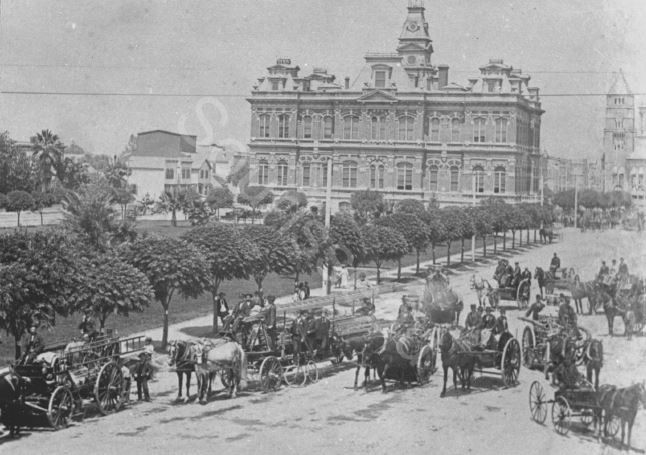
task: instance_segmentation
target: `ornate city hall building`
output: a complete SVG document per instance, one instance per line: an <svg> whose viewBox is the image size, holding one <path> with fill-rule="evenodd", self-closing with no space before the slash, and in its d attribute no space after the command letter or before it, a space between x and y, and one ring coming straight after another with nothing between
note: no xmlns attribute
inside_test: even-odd
<svg viewBox="0 0 646 455"><path fill-rule="evenodd" d="M411 1L395 53L367 53L364 68L352 85L349 77L340 82L323 68L315 68L310 75L300 75L300 68L287 59L279 59L254 86L251 95L250 184L267 186L276 193L295 189L308 195L310 203L317 204L325 200L327 185L331 186L333 210L347 208L353 191L367 189L383 192L386 200L412 198L449 204L471 203L474 192L477 198L496 197L512 202L535 198L539 190L540 126L542 113L538 88L528 86L531 77L499 60L490 60L465 86L449 82L449 65L432 65L433 48L421 1Z"/></svg>

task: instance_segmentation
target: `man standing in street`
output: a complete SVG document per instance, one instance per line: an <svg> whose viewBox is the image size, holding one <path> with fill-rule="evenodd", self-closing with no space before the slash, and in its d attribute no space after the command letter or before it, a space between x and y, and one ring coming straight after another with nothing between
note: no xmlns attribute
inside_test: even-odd
<svg viewBox="0 0 646 455"><path fill-rule="evenodd" d="M221 321L224 326L225 318L229 314L229 309L228 304L225 298L226 294L223 292L219 292L216 297L215 300L217 314Z"/></svg>
<svg viewBox="0 0 646 455"><path fill-rule="evenodd" d="M560 258L558 257L556 252L555 252L552 259L550 263L550 271L552 272L553 276L556 272L561 266Z"/></svg>
<svg viewBox="0 0 646 455"><path fill-rule="evenodd" d="M276 297L270 294L267 298L267 305L264 310L265 314L265 322L267 330L268 335L270 339L270 348L273 349L276 343L276 326L277 322L275 301Z"/></svg>
<svg viewBox="0 0 646 455"><path fill-rule="evenodd" d="M628 267L626 263L624 262L624 258L622 257L621 256L618 268L618 273L619 277L628 277L629 273L628 272Z"/></svg>
<svg viewBox="0 0 646 455"><path fill-rule="evenodd" d="M539 293L538 295L537 293L535 302L530 306L525 315L527 317L531 316L532 320L537 321L539 318L539 314L545 307L545 306Z"/></svg>

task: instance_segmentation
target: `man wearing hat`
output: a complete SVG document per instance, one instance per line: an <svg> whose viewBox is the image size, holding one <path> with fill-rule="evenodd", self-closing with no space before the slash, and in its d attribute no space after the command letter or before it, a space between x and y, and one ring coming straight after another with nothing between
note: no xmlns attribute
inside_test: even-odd
<svg viewBox="0 0 646 455"><path fill-rule="evenodd" d="M329 336L331 324L330 320L328 318L328 310L324 309L322 312L320 317L316 319L314 326L315 327L315 331L316 349L320 349L322 352L326 352L329 340Z"/></svg>
<svg viewBox="0 0 646 455"><path fill-rule="evenodd" d="M475 304L470 305L471 310L468 314L465 321L465 327L467 330L471 330L479 328L482 322L482 319L480 315L477 311Z"/></svg>
<svg viewBox="0 0 646 455"><path fill-rule="evenodd" d="M21 342L21 363L31 363L36 357L36 356L42 352L44 348L44 342L42 337L37 332L36 324L32 324L29 329L29 333L23 335Z"/></svg>
<svg viewBox="0 0 646 455"><path fill-rule="evenodd" d="M573 308L571 307L569 299L562 294L560 294L561 302L558 312L558 320L560 325L565 328L572 331L578 336L577 321L577 317L575 312Z"/></svg>
<svg viewBox="0 0 646 455"><path fill-rule="evenodd" d="M485 314L482 318L480 336L481 343L486 347L490 344L491 335L494 328L496 324L496 319L492 312L492 307L488 306L485 310Z"/></svg>
<svg viewBox="0 0 646 455"><path fill-rule="evenodd" d="M626 277L629 275L628 271L628 267L626 263L624 262L624 258L622 257L621 256L618 268L618 275L621 277Z"/></svg>
<svg viewBox="0 0 646 455"><path fill-rule="evenodd" d="M219 292L216 296L214 300L217 315L220 319L224 326L225 318L229 313L229 309L228 304L226 300L226 294L223 292Z"/></svg>
<svg viewBox="0 0 646 455"><path fill-rule="evenodd" d="M561 267L561 262L559 257L558 257L556 252L555 252L552 259L551 258L550 267L550 271L552 272L553 276L560 267Z"/></svg>
<svg viewBox="0 0 646 455"><path fill-rule="evenodd" d="M534 303L530 306L525 315L527 317L531 317L533 321L538 321L539 317L539 313L545 308L545 304L544 304L540 294L536 294L536 299Z"/></svg>
<svg viewBox="0 0 646 455"><path fill-rule="evenodd" d="M307 329L305 315L308 312L305 310L300 310L296 318L293 322L290 329L290 333L292 337L292 341L294 354L294 357L297 358L300 356L301 348L303 343L307 343Z"/></svg>
<svg viewBox="0 0 646 455"><path fill-rule="evenodd" d="M499 310L499 317L496 319L495 324L493 331L495 335L499 335L507 331L508 331L508 324L504 308L500 307Z"/></svg>

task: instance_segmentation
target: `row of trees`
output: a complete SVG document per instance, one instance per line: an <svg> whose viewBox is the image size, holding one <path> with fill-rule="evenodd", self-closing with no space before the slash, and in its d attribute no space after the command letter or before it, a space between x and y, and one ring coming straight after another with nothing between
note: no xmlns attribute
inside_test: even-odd
<svg viewBox="0 0 646 455"><path fill-rule="evenodd" d="M585 208L592 209L592 208L609 209L623 207L627 208L631 206L632 200L630 194L622 191L602 192L591 189L585 189L578 192L578 205ZM574 208L575 200L575 191L572 189L555 193L552 199L552 203L565 209L570 210Z"/></svg>

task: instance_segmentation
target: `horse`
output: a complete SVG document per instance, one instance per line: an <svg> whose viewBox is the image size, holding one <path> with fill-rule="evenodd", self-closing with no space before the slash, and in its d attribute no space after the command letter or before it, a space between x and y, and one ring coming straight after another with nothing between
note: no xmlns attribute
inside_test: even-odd
<svg viewBox="0 0 646 455"><path fill-rule="evenodd" d="M624 440L627 436L626 444L627 448L630 449L630 444L632 429L638 408L640 404L646 408L646 388L643 382L623 388L615 389L610 389L605 395L604 399L600 400L605 412L605 426L607 430L609 422L613 416L619 418L621 422L621 446L624 447ZM627 428L627 435L626 434L626 426Z"/></svg>
<svg viewBox="0 0 646 455"><path fill-rule="evenodd" d="M403 337L396 339L396 333L392 331L388 331L387 335L380 337L376 337L374 341L375 345L380 339L384 341L378 351L372 353L369 358L374 367L377 371L382 387L382 392L386 393L386 386L385 379L390 379L397 380L403 386L406 382L409 386L413 381L417 381L417 371L415 361L416 355L405 351L411 349L416 343L410 343L410 339ZM370 349L374 348L373 344Z"/></svg>
<svg viewBox="0 0 646 455"><path fill-rule="evenodd" d="M540 267L536 267L535 272L535 278L537 282L540 292L542 298L544 295L543 291L545 290L548 294L553 294L554 290L554 277L551 272L545 271Z"/></svg>
<svg viewBox="0 0 646 455"><path fill-rule="evenodd" d="M24 419L22 417L22 408L21 401L22 395L21 391L23 379L11 368L9 372L0 377L0 421L9 429L9 433L11 437L17 436L20 431L21 423Z"/></svg>
<svg viewBox="0 0 646 455"><path fill-rule="evenodd" d="M585 344L582 357L582 361L586 368L586 377L588 382L592 383L593 376L594 374L594 386L596 391L599 387L599 377L600 371L603 366L603 343L597 339L590 339Z"/></svg>
<svg viewBox="0 0 646 455"><path fill-rule="evenodd" d="M199 401L203 404L206 402L207 386L210 377L216 373L220 372L223 384L229 388L229 397L234 399L237 395L238 389L245 389L247 385L247 356L241 345L234 341L220 340L222 341L204 352L204 346L200 344L193 344L192 349L195 353L196 358L195 371L198 378L199 396Z"/></svg>
<svg viewBox="0 0 646 455"><path fill-rule="evenodd" d="M478 298L479 306L483 306L483 299L487 294L485 281L480 277L476 277L474 273L470 280L470 289L475 290Z"/></svg>
<svg viewBox="0 0 646 455"><path fill-rule="evenodd" d="M583 314L583 306L582 299L587 297L589 306L589 314L592 314L593 304L590 300L589 294L590 295L594 286L594 282L590 282L582 283L578 274L576 274L573 280L569 285L569 290L574 301L577 314Z"/></svg>
<svg viewBox="0 0 646 455"><path fill-rule="evenodd" d="M549 381L549 373L554 371L563 363L576 357L576 348L575 344L571 338L564 334L554 334L549 337L546 342L544 370L545 379ZM555 376L553 373L552 378L552 383L555 383Z"/></svg>
<svg viewBox="0 0 646 455"><path fill-rule="evenodd" d="M184 341L171 341L168 348L169 364L172 368L174 364L178 382L178 391L177 400L182 400L182 393L183 379L186 378L186 396L184 400L185 402L189 400L190 396L190 387L192 374L195 370L195 359L191 358L191 352L189 344Z"/></svg>
<svg viewBox="0 0 646 455"><path fill-rule="evenodd" d="M440 397L446 396L446 388L449 367L453 372L453 380L454 388L457 393L457 377L459 374L461 381L462 389L470 390L471 378L478 357L470 354L467 346L462 342L454 338L451 334L449 330L444 330L440 338L439 349L440 347L444 378L443 387Z"/></svg>
<svg viewBox="0 0 646 455"><path fill-rule="evenodd" d="M546 228L544 227L539 230L539 234L540 238L542 244L550 243L551 244L553 240L553 232L552 228Z"/></svg>
<svg viewBox="0 0 646 455"><path fill-rule="evenodd" d="M341 345L342 355L349 360L356 356L356 360L357 364L355 372L354 386L354 390L358 390L358 378L360 369L364 367L364 380L362 387L367 389L371 368L376 372L381 363L375 355L384 344L384 337L380 332L372 335L353 337L342 340Z"/></svg>

